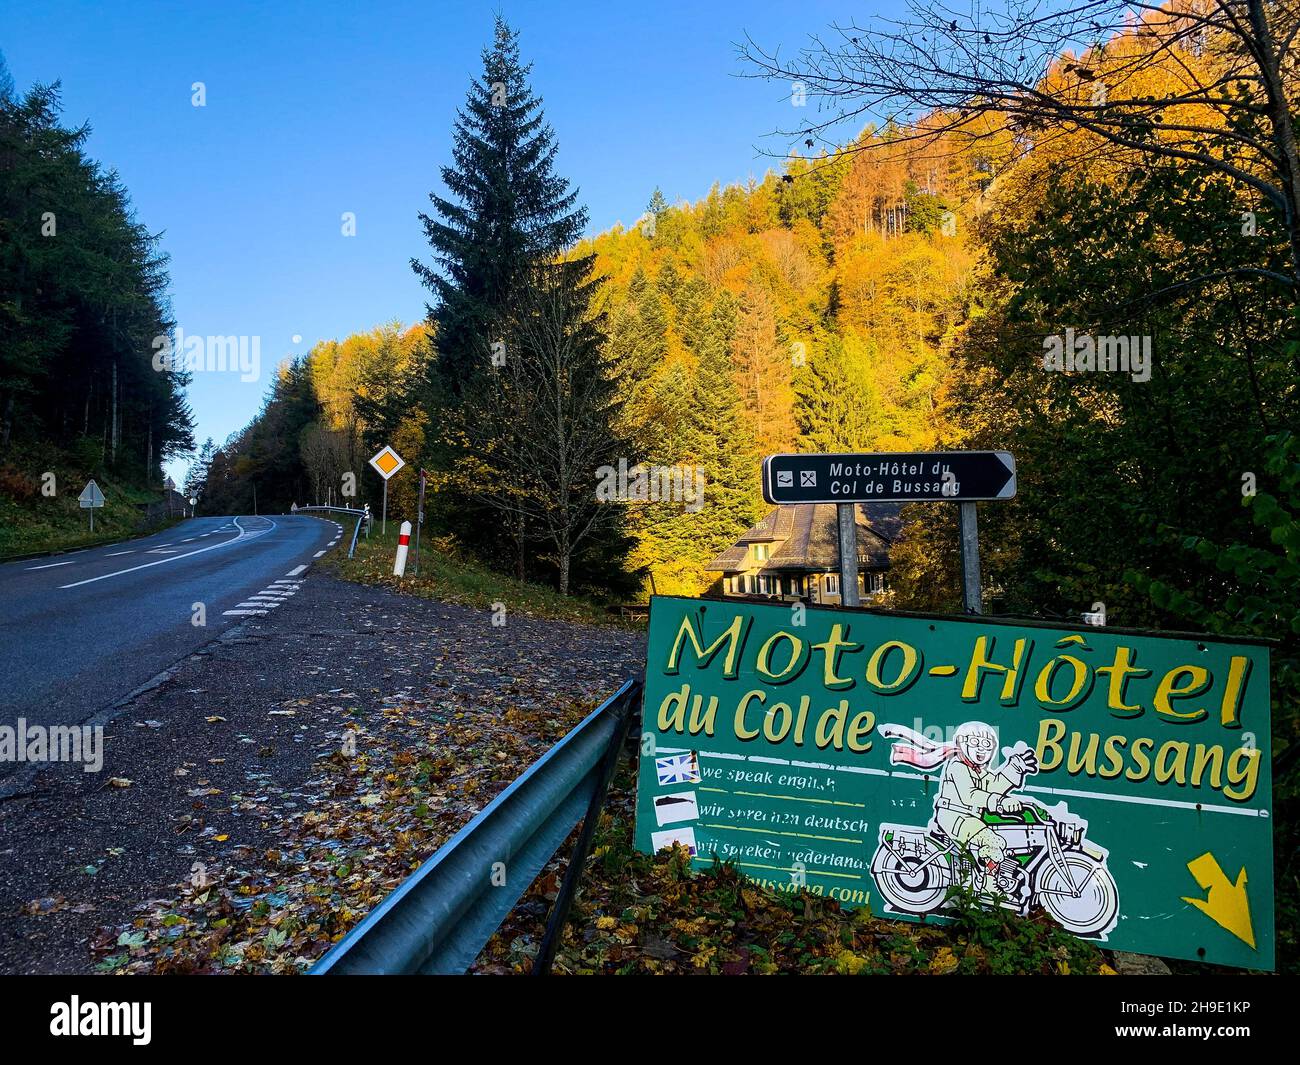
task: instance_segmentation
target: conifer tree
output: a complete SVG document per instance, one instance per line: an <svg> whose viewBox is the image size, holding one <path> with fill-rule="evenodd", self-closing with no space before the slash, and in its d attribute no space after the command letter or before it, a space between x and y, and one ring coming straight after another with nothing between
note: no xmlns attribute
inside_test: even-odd
<svg viewBox="0 0 1300 1065"><path fill-rule="evenodd" d="M699 535L701 546L710 557L731 544L737 535L757 519L759 508L758 488L760 459L756 441L743 414L727 344L735 317L729 296L725 294L709 313L698 347L694 414L701 443L697 459L706 477L705 504L700 512Z"/></svg>
<svg viewBox="0 0 1300 1065"><path fill-rule="evenodd" d="M467 425L488 414L471 408L492 393L479 380L494 370L494 360L506 354L501 346L511 307L524 298L531 273L545 263L579 286L591 268L584 259L560 264L557 258L577 240L586 225L586 211L577 205L577 194L553 168L558 145L529 84L530 66L521 62L517 34L498 16L492 45L482 53L483 73L472 84L454 127L453 163L440 171L448 195L430 194L434 212L419 215L434 258L433 266L412 259L412 266L434 296L428 311L437 350L429 385L430 426ZM444 517L463 543L489 558L511 557L518 577L524 577L526 528L518 523L504 528L500 516L464 482L449 484L442 501ZM449 472L463 468L469 452L463 434L449 434L431 446L430 464Z"/></svg>
<svg viewBox="0 0 1300 1065"><path fill-rule="evenodd" d="M450 195L429 194L434 213L420 215L436 266L412 260L412 267L435 296L428 313L436 327L437 373L449 395L458 397L470 376L483 369L482 358L516 289L532 264L553 259L577 240L587 223L586 211L576 205L577 193L552 169L558 145L528 82L531 67L520 60L517 33L498 15L492 46L482 53L483 73L471 86L465 107L459 111L454 128L453 165L442 167L441 178Z"/></svg>
<svg viewBox="0 0 1300 1065"><path fill-rule="evenodd" d="M882 430L879 400L870 365L872 352L870 345L855 334L832 335L809 358L805 372L796 377L795 419L800 433L800 448L807 451L848 452L875 450Z"/></svg>

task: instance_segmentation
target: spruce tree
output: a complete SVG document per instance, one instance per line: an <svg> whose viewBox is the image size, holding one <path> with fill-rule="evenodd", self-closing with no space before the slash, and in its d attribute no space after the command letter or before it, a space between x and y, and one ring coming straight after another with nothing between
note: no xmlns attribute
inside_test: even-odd
<svg viewBox="0 0 1300 1065"><path fill-rule="evenodd" d="M624 403L620 428L624 435L634 443L639 454L648 455L652 446L653 428L650 424L654 384L668 357L668 313L658 287L639 269L631 280L626 298L613 316L606 350L610 372L618 379Z"/></svg>
<svg viewBox="0 0 1300 1065"><path fill-rule="evenodd" d="M3 52L0 50L0 101L6 101L12 99L16 92L15 83L9 71Z"/></svg>
<svg viewBox="0 0 1300 1065"><path fill-rule="evenodd" d="M202 495L205 491L211 465L216 451L216 447L213 439L209 436L204 443L194 462L190 465L184 484L184 491L187 496L193 498Z"/></svg>
<svg viewBox="0 0 1300 1065"><path fill-rule="evenodd" d="M702 445L698 459L708 482L700 525L700 542L709 557L730 545L739 533L756 521L760 511L759 486L760 455L753 433L742 412L742 403L735 385L733 366L728 350L728 339L734 327L735 307L732 298L725 291L701 322L697 347L698 361L693 415L699 428Z"/></svg>
<svg viewBox="0 0 1300 1065"><path fill-rule="evenodd" d="M472 84L454 125L453 162L440 172L448 194L430 193L433 212L419 215L434 258L430 266L412 259L412 266L434 296L427 310L438 355L431 361L426 400L430 425L442 427L444 435L429 442L428 464L453 475L436 507L461 543L490 561L509 562L519 578L525 577L526 543L533 532L518 523L507 526L464 474L471 457L464 435L458 428L491 415L474 409L491 393L481 382L510 354L493 346L504 339L512 305L525 298L530 273L546 263L578 284L587 263L557 263L558 257L579 238L586 224L586 212L576 205L577 193L552 169L557 149L554 135L529 84L530 66L521 62L517 34L498 16L492 44L482 52L482 73Z"/></svg>
<svg viewBox="0 0 1300 1065"><path fill-rule="evenodd" d="M848 452L875 450L887 431L871 366L875 354L874 345L853 333L831 334L810 357L805 372L797 376L794 414L801 448L809 451Z"/></svg>
<svg viewBox="0 0 1300 1065"><path fill-rule="evenodd" d="M458 112L454 128L453 165L441 168L441 176L450 196L430 194L434 212L419 215L434 257L434 267L412 259L412 267L435 296L428 315L435 326L438 382L452 399L461 394L468 379L490 362L491 346L513 294L532 264L555 258L581 236L587 222L586 211L576 205L577 193L552 169L558 145L528 82L531 66L521 63L517 33L498 15L492 46L482 53L483 73L470 87L465 107Z"/></svg>

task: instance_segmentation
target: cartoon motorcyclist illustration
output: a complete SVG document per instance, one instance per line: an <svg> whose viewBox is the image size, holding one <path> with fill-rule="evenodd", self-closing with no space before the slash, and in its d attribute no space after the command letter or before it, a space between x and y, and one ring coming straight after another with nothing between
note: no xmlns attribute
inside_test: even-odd
<svg viewBox="0 0 1300 1065"><path fill-rule="evenodd" d="M914 751L917 738L933 748L928 757L942 759L944 766L934 817L941 829L959 845L970 848L983 863L987 881L986 890L993 891L997 867L1006 855L1006 846L1001 836L983 821L983 813L1006 814L1019 813L1024 804L1009 793L1023 785L1025 777L1038 771L1037 759L1032 751L1017 753L995 770L993 764L997 746L996 732L983 722L967 722L956 728L952 744L934 745L913 732L909 745L895 745L892 754L893 760L917 764L900 753L910 746Z"/></svg>
<svg viewBox="0 0 1300 1065"><path fill-rule="evenodd" d="M925 770L942 769L929 829L883 823L871 870L891 910L920 915L944 909L953 886L963 884L989 901L1027 914L1032 904L1042 905L1065 927L1077 934L1104 937L1118 919L1118 892L1106 864L1106 852L1085 839L1086 822L1071 818L1063 803L1051 812L1015 793L1039 767L1035 753L1021 742L997 765L998 743L996 731L985 722L971 721L957 727L950 742L934 741L902 725L884 724L881 735L894 741L890 763Z"/></svg>

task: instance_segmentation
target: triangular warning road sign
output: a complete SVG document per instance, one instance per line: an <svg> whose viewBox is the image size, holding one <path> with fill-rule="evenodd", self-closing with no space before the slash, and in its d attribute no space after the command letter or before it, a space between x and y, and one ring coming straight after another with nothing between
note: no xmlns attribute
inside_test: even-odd
<svg viewBox="0 0 1300 1065"><path fill-rule="evenodd" d="M104 503L104 495L92 478L87 484L78 498L81 509L89 508L102 507Z"/></svg>

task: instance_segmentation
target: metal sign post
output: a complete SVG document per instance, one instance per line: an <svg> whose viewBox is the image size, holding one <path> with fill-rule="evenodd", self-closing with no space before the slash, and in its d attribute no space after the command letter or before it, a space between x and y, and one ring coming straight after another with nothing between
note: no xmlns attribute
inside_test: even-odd
<svg viewBox="0 0 1300 1065"><path fill-rule="evenodd" d="M959 509L961 565L962 571L963 606L967 614L982 614L982 598L977 525L976 502L960 502Z"/></svg>
<svg viewBox="0 0 1300 1065"><path fill-rule="evenodd" d="M841 590L841 605L855 607L861 606L858 588L858 557L856 527L856 503L838 503L837 514Z"/></svg>
<svg viewBox="0 0 1300 1065"><path fill-rule="evenodd" d="M419 484L415 548L415 564L414 573L418 578L420 567L420 533L422 524L427 476L426 472L421 468L419 472Z"/></svg>
<svg viewBox="0 0 1300 1065"><path fill-rule="evenodd" d="M104 495L92 478L87 484L78 498L80 508L90 510L90 532L94 533L94 509L104 506Z"/></svg>

